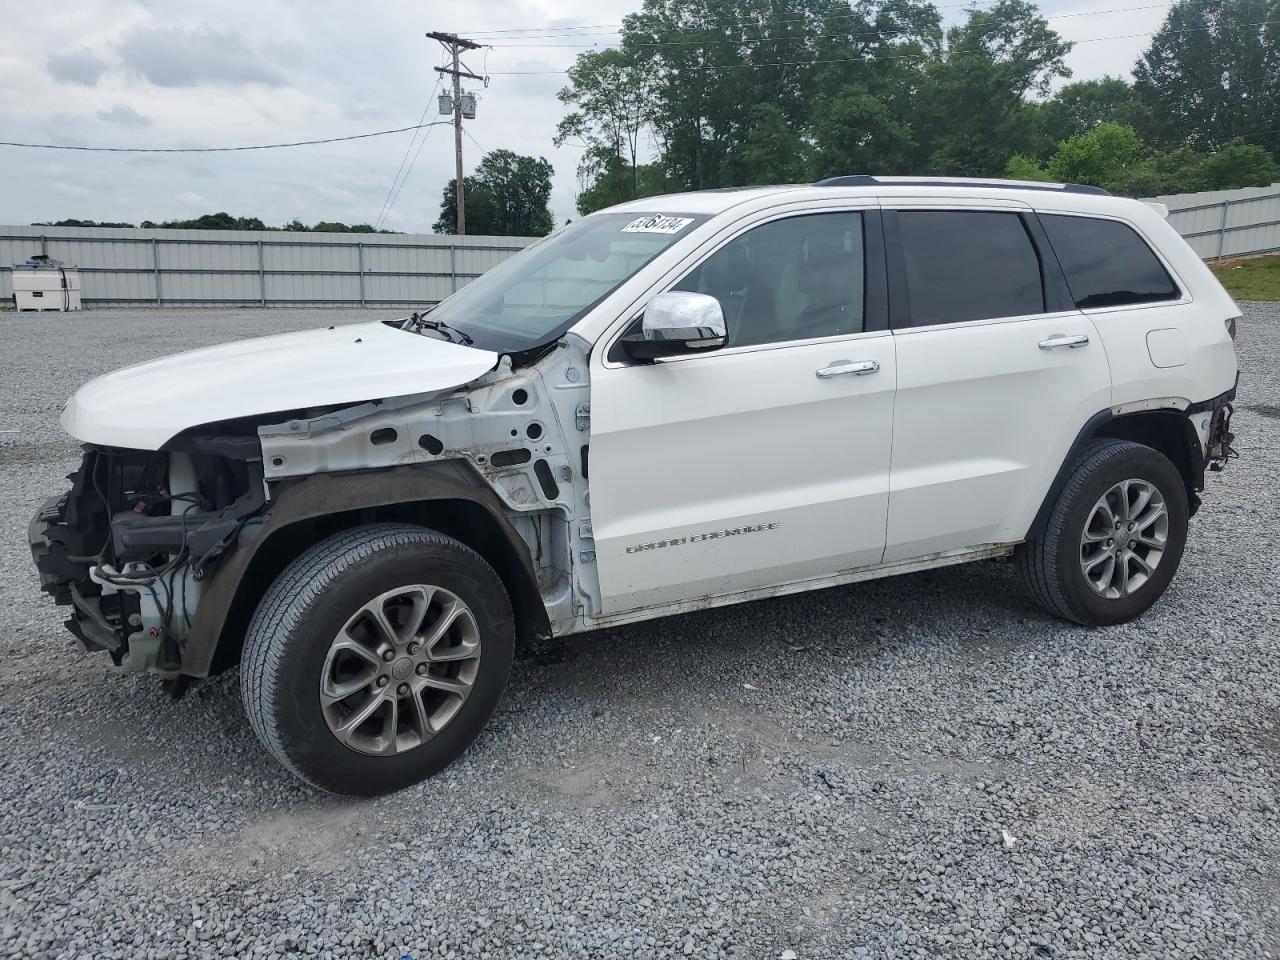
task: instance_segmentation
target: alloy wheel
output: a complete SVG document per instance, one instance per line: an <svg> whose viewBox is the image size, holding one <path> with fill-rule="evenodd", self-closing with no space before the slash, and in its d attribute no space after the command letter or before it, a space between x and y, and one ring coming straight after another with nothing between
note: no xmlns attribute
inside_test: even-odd
<svg viewBox="0 0 1280 960"><path fill-rule="evenodd" d="M479 671L481 648L476 618L464 601L452 592L436 586L417 584L398 587L374 598L355 611L332 642L321 673L319 694L323 713L332 734L348 747L363 754L392 755L414 749L431 739L451 721L469 696Z"/></svg>
<svg viewBox="0 0 1280 960"><path fill-rule="evenodd" d="M1150 481L1135 478L1121 481L1109 488L1092 508L1080 540L1080 566L1086 580L1095 593L1110 600L1132 595L1151 578L1165 551L1169 533L1169 512L1163 495Z"/></svg>

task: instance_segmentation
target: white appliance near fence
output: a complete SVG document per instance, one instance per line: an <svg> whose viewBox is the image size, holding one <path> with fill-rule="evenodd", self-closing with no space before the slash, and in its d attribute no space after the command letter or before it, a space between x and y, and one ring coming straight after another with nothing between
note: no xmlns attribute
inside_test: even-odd
<svg viewBox="0 0 1280 960"><path fill-rule="evenodd" d="M64 267L57 263L28 263L14 265L12 277L14 299L17 310L54 311L77 311L82 309L80 273L78 269Z"/></svg>

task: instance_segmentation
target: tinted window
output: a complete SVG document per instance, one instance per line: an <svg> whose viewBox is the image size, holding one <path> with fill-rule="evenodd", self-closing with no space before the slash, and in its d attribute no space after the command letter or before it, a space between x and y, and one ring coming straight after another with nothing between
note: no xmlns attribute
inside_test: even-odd
<svg viewBox="0 0 1280 960"><path fill-rule="evenodd" d="M1039 257L1019 216L1014 213L951 211L901 211L899 217L913 326L949 323L1041 313L1046 309Z"/></svg>
<svg viewBox="0 0 1280 960"><path fill-rule="evenodd" d="M1144 240L1128 226L1116 221L1064 215L1041 215L1040 218L1063 270L1076 306L1082 308L1111 306L1174 299L1179 296L1178 288Z"/></svg>
<svg viewBox="0 0 1280 960"><path fill-rule="evenodd" d="M864 256L862 214L854 212L799 216L764 224L731 241L700 264L673 288L715 296L724 311L728 336L726 346L742 346L862 332L864 319Z"/></svg>

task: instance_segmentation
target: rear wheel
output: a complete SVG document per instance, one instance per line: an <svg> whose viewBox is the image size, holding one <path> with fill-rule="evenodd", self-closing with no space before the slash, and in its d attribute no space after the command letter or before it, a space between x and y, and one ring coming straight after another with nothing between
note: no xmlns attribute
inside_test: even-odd
<svg viewBox="0 0 1280 960"><path fill-rule="evenodd" d="M500 579L481 557L457 540L421 527L381 523L344 532L313 546L286 568L265 594L249 627L241 665L242 695L251 723L265 746L286 767L315 786L337 793L372 795L396 790L434 774L460 755L482 731L503 692L513 657L514 627L510 604Z"/></svg>
<svg viewBox="0 0 1280 960"><path fill-rule="evenodd" d="M1162 595L1175 574L1185 546L1188 524L1188 502L1184 481L1172 463L1157 450L1129 441L1099 440L1088 447L1074 465L1070 476L1052 507L1042 530L1033 533L1017 553L1017 567L1030 595L1052 614L1086 625L1105 625L1125 622L1142 614Z"/></svg>

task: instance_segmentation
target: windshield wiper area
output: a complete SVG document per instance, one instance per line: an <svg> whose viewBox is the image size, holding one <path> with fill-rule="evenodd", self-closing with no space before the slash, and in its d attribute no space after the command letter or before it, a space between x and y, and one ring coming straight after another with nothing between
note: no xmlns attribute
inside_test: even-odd
<svg viewBox="0 0 1280 960"><path fill-rule="evenodd" d="M473 338L464 332L447 324L443 321L436 321L428 319L423 315L416 312L405 320L402 329L418 332L429 330L439 333L448 341L470 346L474 343Z"/></svg>

